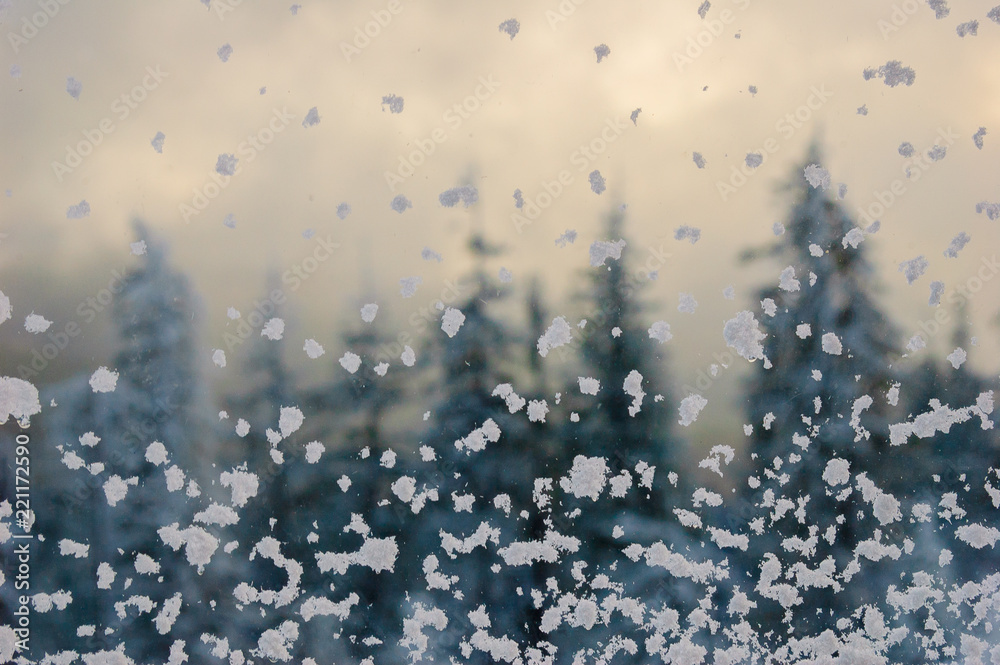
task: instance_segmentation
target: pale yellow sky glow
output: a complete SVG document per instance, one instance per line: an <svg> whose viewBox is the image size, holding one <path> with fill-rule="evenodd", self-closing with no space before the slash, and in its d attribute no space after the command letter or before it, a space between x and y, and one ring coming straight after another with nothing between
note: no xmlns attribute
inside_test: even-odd
<svg viewBox="0 0 1000 665"><path fill-rule="evenodd" d="M359 304L376 298L387 334L408 330L408 315L436 299L470 268L463 247L476 222L507 252L490 263L511 269L516 288L539 275L553 315L578 316L569 300L608 210L627 203L627 232L634 259L669 254L647 292L651 318L671 322L675 384L689 383L724 347L721 322L751 305L757 286L777 280L782 264L740 264L740 251L772 242L772 225L788 212L775 186L787 178L814 136L823 140L832 181L847 184L846 204L855 216L896 187L878 234L867 238L887 305L907 336L935 312L927 303L931 280L944 280L948 293L974 276L998 250L1000 223L976 212L976 203L1000 201L1000 25L986 17L996 0L954 3L949 17L938 20L925 2L821 2L817 0L713 0L703 20L698 1L670 2L577 0L493 3L384 1L291 3L180 0L39 2L14 0L2 12L4 76L0 80L0 288L13 299L14 318L0 329L5 373L28 358L33 341L20 324L33 309L60 325L77 318L76 305L106 285L114 269L129 266L130 221L139 216L170 241L173 258L202 295L205 356L221 344L229 305L249 312L269 270L284 274L314 254L320 237L340 246L289 294L289 336L313 337L337 349L336 332L345 321L357 325ZM999 282L992 272L968 308L979 347L970 351L972 363L997 371ZM894 60L914 70L915 82L891 87L862 73ZM480 201L469 209L441 207L437 195L472 178ZM530 201L549 204L526 226L513 220L516 188ZM108 351L96 334L108 328L101 316L76 361L89 364ZM907 141L921 156L937 142L948 149L943 159L912 164L897 151ZM910 286L896 266L921 254L930 262L927 274ZM229 179L213 174L220 154L236 154L240 171ZM748 176L734 176L750 151L764 151L766 160ZM956 260L941 254L961 230L973 238ZM676 311L680 292L693 293L700 305L693 315ZM681 224L702 229L697 245L672 238ZM423 278L413 299L400 297L400 278ZM607 192L592 193L587 175L596 168L607 181ZM575 243L560 249L554 242L568 228L580 233ZM944 334L933 340L930 351L944 357L951 349ZM66 210L86 200L90 215L69 220ZM399 173L401 159L414 168L390 187L385 173ZM513 17L521 24L513 40L497 26ZM413 203L402 215L389 207L399 193ZM388 94L404 99L401 114L381 104ZM958 36L958 25L978 19L977 35ZM421 259L425 245L442 254L442 263ZM68 76L83 85L77 100L66 91ZM981 126L988 129L980 150L971 138ZM602 43L611 51L599 64L593 48ZM343 201L353 209L344 221L335 212ZM728 284L736 286L736 301L721 297ZM159 131L164 135L161 154L150 143ZM226 63L216 53L227 43L233 50ZM302 125L314 106L320 123ZM697 169L695 151L708 163Z"/></svg>

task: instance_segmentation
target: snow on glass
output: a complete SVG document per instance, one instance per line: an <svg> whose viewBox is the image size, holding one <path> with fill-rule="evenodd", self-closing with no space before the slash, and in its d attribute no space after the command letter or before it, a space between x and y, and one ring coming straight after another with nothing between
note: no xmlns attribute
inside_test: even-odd
<svg viewBox="0 0 1000 665"><path fill-rule="evenodd" d="M872 533L845 548L848 559L819 558L819 548L841 544L844 513L811 512L809 496L782 494L818 432L807 428L791 437L798 452L772 459L748 484L767 489L750 505L747 520L725 521L729 503L719 494L701 486L670 510L666 523L683 530L666 539L630 543L628 534L642 527L614 516L608 527L622 557L614 565L591 567L578 557L587 541L569 534L587 506L640 497L654 488L653 467L640 459L631 471L612 456L578 454L563 474L530 478L531 500L527 505L515 503L511 494L479 495L474 486L449 494L452 514L470 516L467 530L440 529L437 547L418 555L424 587L420 599L399 604L396 637L360 630L354 643L368 648L392 642L416 660L453 642L441 641L449 626L459 630L456 648L463 653L482 652L504 662L548 662L564 649L573 652L578 631L592 634L605 658L614 653L655 655L667 662L737 662L768 653L780 659L855 653L850 662L884 662L885 655L908 640L926 655L948 643L943 620L952 615L968 617L953 653L989 653L989 631L979 617L997 600L1000 578L994 574L959 586L933 571L952 567L964 551L993 551L1000 534L989 522L969 520L955 493L944 492L936 509L953 538L935 554L915 531L895 527L934 520L935 504L897 497L845 457L831 457L817 470L823 485L812 494L834 502L854 501L858 515L872 519ZM179 661L201 643L214 659L292 661L307 626L326 617L344 629L353 619L363 620L372 597L350 585L391 574L409 562L396 536L377 536L362 513L351 513L341 531L361 538L353 547L328 548L313 526L307 539L312 553L267 533L247 542L219 538L227 530L237 528L273 479L242 467L219 472L217 484L226 491L182 520L156 526L156 540L200 576L209 576L221 553L247 562L268 561L283 573L277 587L233 579L230 594L239 612L255 608L276 621L245 624L251 641L220 627L198 635L198 641L172 640L167 649ZM773 645L755 630L755 611L771 602L781 608L784 624L808 616L806 598L825 589L848 595L849 583L869 566L889 561L919 561L926 557L931 570L915 570L887 588L884 605L858 604L859 631L848 618L820 624L820 632ZM505 606L464 603L462 559L495 551L492 573L566 564L576 587L564 586L552 575L535 587L519 587L541 611L540 640L533 644L493 629ZM115 615L150 621L157 634L168 635L184 623L194 591L141 594L127 589L141 578L166 580L166 552L128 550L129 568L118 568L98 559L94 588L124 593L114 604ZM389 504L402 502L411 521L433 514L445 496L441 483L418 468L438 461L434 447L424 445L417 466L395 473L400 457L390 449L376 456L391 480ZM993 393L984 390L971 406L952 408L932 399L929 410L890 425L893 446L905 445L910 437L926 438L978 417L984 430L992 428ZM747 360L765 358L766 326L745 310L723 324L723 337L728 345ZM520 426L503 427L488 417L454 442L454 449L472 461L504 447ZM617 579L616 568L637 563L646 574L686 582L691 590L672 602L691 603L686 614L655 600L634 580ZM523 411L526 422L544 423L554 410L547 400L521 398L514 383L501 383L491 391L511 416ZM122 511L142 489L139 475L109 474L100 486L107 507ZM38 414L37 395L30 383L7 378L3 408L15 418ZM144 448L144 460L163 469L167 492L183 488L185 472L172 463L169 447L157 439ZM281 405L270 444L283 446L309 424L302 407ZM643 413L645 375L631 368L620 385L632 419ZM515 514L530 515L531 504L546 518L536 535L505 533L498 525ZM320 465L332 451L314 439L283 458L282 464ZM724 479L738 452L719 444L697 465ZM571 327L562 316L537 341L538 353L572 342ZM64 538L55 543L60 558L91 560L97 543ZM678 425L691 426L710 402L702 395L690 394L678 404ZM872 433L861 423L876 401L866 394L851 402L850 423L860 441ZM73 596L57 590L32 596L37 612L67 611ZM953 608L927 630L912 627L909 617L947 603ZM83 653L85 662L132 662L120 647ZM113 389L119 375L102 366L92 374L94 390ZM790 265L781 272L779 289L793 297L803 288ZM311 567L334 580L328 593L304 586ZM579 394L598 398L602 391L600 378L578 376ZM67 450L63 460L69 469L94 474L78 452ZM843 355L839 335L826 331L821 346L826 354ZM661 343L670 338L669 326L657 321L644 335ZM348 350L339 363L350 372L360 372L363 357ZM467 317L450 307L441 319L456 332ZM343 494L367 479L358 474L335 481ZM746 568L747 579L733 574L745 564L733 553L753 553L760 558ZM983 486L993 506L1000 506L1000 493L987 477ZM810 340L812 325L792 321L797 339ZM101 439L89 431L78 437L83 447L95 448ZM712 549L702 552L688 544L698 533ZM772 533L779 537L777 550L759 552ZM957 369L966 358L961 347L948 357ZM201 495L191 480L186 495L191 502ZM242 417L236 431L244 437L251 431ZM671 471L664 480L676 487L681 476ZM776 427L778 418L769 412L764 429ZM414 352L407 346L402 357L412 365ZM891 403L899 399L899 384L893 385ZM77 635L95 634L82 624ZM448 592L436 601L427 593Z"/></svg>
<svg viewBox="0 0 1000 665"><path fill-rule="evenodd" d="M281 662L321 663L498 662L521 665L645 662L676 664L957 662L1000 663L1000 577L996 560L1000 482L993 416L995 382L974 373L974 343L909 337L906 351L936 354L913 376L897 368L902 345L867 292L866 243L878 226L854 227L839 205L846 192L813 154L792 182L801 198L786 223L764 224L783 256L744 310L730 303L710 328L721 353L674 402L658 354L689 334L641 307L625 235L614 221L585 254L570 255L578 231L546 236L591 279L590 307L553 316L535 301L525 330L490 308L500 291L482 271L479 290L449 307L437 303L441 333L383 344L378 327L395 316L391 303L354 308L352 335L285 339L285 319L257 313L259 331L238 352L198 345L182 303L189 295L150 236L129 245L140 267L124 282L114 321L126 342L142 341L51 391L23 378L0 377L0 423L45 420L32 444L45 473L75 489L62 495L66 523L0 501L0 545L12 548L17 530L38 530L33 545L41 562L26 598L43 652L30 662L98 665ZM753 382L740 444L697 447L677 433L712 428L712 439L727 435L714 417L728 398L712 388L736 354ZM201 363L242 386L213 426L199 420ZM282 351L284 342L335 373L319 387L299 387ZM862 72L891 88L914 86L915 70L893 59ZM437 203L456 215L479 204L479 190L469 185L438 191ZM56 322L15 302L27 335L45 335ZM911 285L932 268L924 255L891 264ZM15 661L21 638L13 625L0 626L0 662ZM511 18L498 24L504 46L518 47L521 23ZM403 298L412 298L427 275L393 276ZM963 231L937 250L956 261L972 237ZM692 293L679 293L677 310L693 321L703 313ZM235 154L221 153L214 172L231 177L239 167ZM607 191L606 177L594 168L582 186L599 195ZM732 148L749 170L765 167L765 155ZM378 204L402 215L415 204L399 194ZM696 245L701 228L674 227L673 240ZM19 603L7 571L0 573L5 608ZM977 37L980 21L970 18L954 27L958 37ZM91 206L84 200L66 209L69 220L88 218ZM1000 204L982 201L967 207L996 220ZM515 288L514 272L492 265L488 274ZM382 96L382 110L402 114L403 97ZM313 106L300 124L314 136L321 117ZM940 307L946 283L933 280L928 304ZM0 324L14 317L11 299L0 292ZM384 29L395 14L392 3L369 24ZM928 0L938 20L950 15L945 0ZM706 0L696 10L703 21L720 9ZM71 76L65 90L79 101L83 85ZM442 255L424 246L421 259L443 263ZM227 43L215 53L225 64L235 51ZM938 145L924 152L934 162L948 154ZM610 57L610 46L594 47L598 64ZM709 166L702 153L689 151L698 170ZM217 436L225 453L201 447ZM352 207L341 202L335 215L345 221ZM433 369L417 368L415 346ZM972 140L984 150L985 127ZM1000 24L1000 7L985 16ZM151 144L162 154L163 132ZM904 142L900 156L917 154Z"/></svg>

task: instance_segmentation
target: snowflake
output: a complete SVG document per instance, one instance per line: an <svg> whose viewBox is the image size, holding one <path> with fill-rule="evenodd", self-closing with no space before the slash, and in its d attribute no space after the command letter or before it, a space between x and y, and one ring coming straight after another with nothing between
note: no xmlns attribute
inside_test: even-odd
<svg viewBox="0 0 1000 665"><path fill-rule="evenodd" d="M678 310L683 313L694 313L698 304L693 295L688 293L680 293L679 300Z"/></svg>
<svg viewBox="0 0 1000 665"><path fill-rule="evenodd" d="M545 418L549 410L548 406L545 400L531 400L528 404L527 414L530 422L545 422Z"/></svg>
<svg viewBox="0 0 1000 665"><path fill-rule="evenodd" d="M578 377L579 389L582 394L592 395L596 395L600 388L600 382L598 379L590 377Z"/></svg>
<svg viewBox="0 0 1000 665"><path fill-rule="evenodd" d="M393 198L390 204L391 209L401 214L406 210L412 207L412 203L408 198L401 194ZM439 254L436 259L440 260ZM424 258L428 258L426 255Z"/></svg>
<svg viewBox="0 0 1000 665"><path fill-rule="evenodd" d="M310 359L316 359L324 355L325 351L324 347L315 340L313 339L306 339L304 345L303 349Z"/></svg>
<svg viewBox="0 0 1000 665"><path fill-rule="evenodd" d="M649 338L657 341L662 344L670 340L673 336L671 332L669 323L661 320L653 323L648 331Z"/></svg>
<svg viewBox="0 0 1000 665"><path fill-rule="evenodd" d="M440 194L439 199L440 204L445 207L453 207L460 203L466 208L479 201L479 194L477 189L472 186L464 186L450 189Z"/></svg>
<svg viewBox="0 0 1000 665"><path fill-rule="evenodd" d="M27 332L34 334L44 333L51 326L52 322L33 312L25 318L24 327Z"/></svg>
<svg viewBox="0 0 1000 665"><path fill-rule="evenodd" d="M560 316L553 319L552 323L545 332L541 335L537 341L537 349L540 356L546 357L550 350L569 344L572 340L572 330L565 318Z"/></svg>
<svg viewBox="0 0 1000 665"><path fill-rule="evenodd" d="M817 164L809 164L804 170L805 177L809 184L814 188L825 190L829 188L831 184L831 180L829 172Z"/></svg>
<svg viewBox="0 0 1000 665"><path fill-rule="evenodd" d="M863 79L868 80L876 77L881 78L886 85L890 87L895 87L901 84L908 86L912 85L915 80L915 73L913 69L909 67L903 66L901 62L897 60L892 60L877 68L868 68L863 71Z"/></svg>
<svg viewBox="0 0 1000 665"><path fill-rule="evenodd" d="M100 366L91 376L89 382L94 393L109 393L115 391L119 375L118 373L110 370L104 366Z"/></svg>
<svg viewBox="0 0 1000 665"><path fill-rule="evenodd" d="M680 419L678 422L683 426L688 426L697 420L699 413L708 405L708 400L701 395L693 394L684 398L681 402L679 409Z"/></svg>
<svg viewBox="0 0 1000 665"><path fill-rule="evenodd" d="M793 266L789 266L782 270L779 280L779 288L785 291L794 292L800 290L800 282L795 277L795 270Z"/></svg>
<svg viewBox="0 0 1000 665"><path fill-rule="evenodd" d="M222 175L231 176L235 174L235 171L238 160L234 154L228 154L224 153L219 155L216 163L215 170L218 174Z"/></svg>
<svg viewBox="0 0 1000 665"><path fill-rule="evenodd" d="M601 174L599 170L594 170L589 175L589 180L592 191L596 194L601 195L606 189L606 183L604 178Z"/></svg>
<svg viewBox="0 0 1000 665"><path fill-rule="evenodd" d="M69 95L78 101L82 90L82 83L74 77L67 77L66 90Z"/></svg>
<svg viewBox="0 0 1000 665"><path fill-rule="evenodd" d="M970 236L966 232L961 232L951 240L948 247L944 252L944 256L950 258L957 258L958 254L971 240Z"/></svg>
<svg viewBox="0 0 1000 665"><path fill-rule="evenodd" d="M346 352L339 360L339 362L343 368L347 370L349 373L354 374L360 368L361 362L360 356L351 352Z"/></svg>
<svg viewBox="0 0 1000 665"><path fill-rule="evenodd" d="M693 245L701 238L701 230L687 225L684 225L677 228L674 235L675 240L682 240L687 239Z"/></svg>
<svg viewBox="0 0 1000 665"><path fill-rule="evenodd" d="M283 335L285 324L283 320L279 318L271 318L266 322L261 331L260 335L272 340L281 340Z"/></svg>
<svg viewBox="0 0 1000 665"><path fill-rule="evenodd" d="M66 214L67 219L81 219L90 215L91 209L90 204L85 200L81 200L78 204L68 207Z"/></svg>
<svg viewBox="0 0 1000 665"><path fill-rule="evenodd" d="M759 329L759 324L751 311L743 310L724 324L723 335L728 346L736 350L738 354L748 360L752 361L764 358L764 349L760 342L765 339L767 335Z"/></svg>
<svg viewBox="0 0 1000 665"><path fill-rule="evenodd" d="M911 284L924 274L929 264L923 255L907 261L900 262L898 271L903 272L908 284Z"/></svg>
<svg viewBox="0 0 1000 665"><path fill-rule="evenodd" d="M382 106L384 107L388 106L391 114L398 114L403 111L404 103L403 98L392 94L382 96Z"/></svg>
<svg viewBox="0 0 1000 665"><path fill-rule="evenodd" d="M461 311L455 308L448 307L442 316L441 323L441 329L450 337L454 337L464 323L466 317Z"/></svg>
<svg viewBox="0 0 1000 665"><path fill-rule="evenodd" d="M605 458L601 457L589 457L578 455L574 458L572 468L568 477L561 478L560 485L563 490L579 498L587 497L596 502L606 483L609 470Z"/></svg>
<svg viewBox="0 0 1000 665"><path fill-rule="evenodd" d="M305 129L319 124L321 119L318 113L318 107L314 107L310 108L301 124Z"/></svg>
<svg viewBox="0 0 1000 665"><path fill-rule="evenodd" d="M617 241L595 241L590 248L590 264L592 267L603 266L608 258L617 260L621 258L622 251L626 245L626 241L621 239Z"/></svg>
<svg viewBox="0 0 1000 665"><path fill-rule="evenodd" d="M824 352L833 355L841 355L843 350L842 343L835 333L825 333L822 337L821 341L822 343L822 348Z"/></svg>
<svg viewBox="0 0 1000 665"><path fill-rule="evenodd" d="M520 30L520 24L517 19L512 18L499 23L499 31L508 34L511 40L513 40Z"/></svg>
<svg viewBox="0 0 1000 665"><path fill-rule="evenodd" d="M979 127L978 129L972 137L974 144L977 148L977 149L982 150L984 143L984 138L987 133L987 129L984 127Z"/></svg>

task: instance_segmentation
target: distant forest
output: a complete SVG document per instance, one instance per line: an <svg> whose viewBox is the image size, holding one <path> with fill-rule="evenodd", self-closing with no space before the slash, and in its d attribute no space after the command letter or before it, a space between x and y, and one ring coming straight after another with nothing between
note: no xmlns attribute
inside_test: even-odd
<svg viewBox="0 0 1000 665"><path fill-rule="evenodd" d="M299 344L281 335L283 305L266 315L236 352L212 358L239 372L239 390L214 395L203 378L212 351L197 344L190 283L170 265L165 246L141 224L136 229L147 250L113 302L117 350L107 369L118 377L112 391L98 391L91 372L41 389L42 412L23 430L12 418L0 430L1 624L17 628L21 594L31 597L31 663L402 663L406 662L541 663L1000 662L1000 555L995 548L1000 504L1000 450L993 409L997 378L980 375L960 360L929 359L904 373L896 364L907 342L879 304L866 251L871 229L858 229L835 194L802 178L803 166L821 161L815 147L791 184L792 206L772 245L753 254L776 265L775 279L725 325L734 363L752 362L740 402L745 406L743 434L696 455L684 439L685 426L705 415L705 397L671 379L669 325L649 322L627 242L581 277L577 299L558 308L544 301L536 284L518 294L527 315L516 326L496 309L515 292L484 269L494 250L481 234L471 238L473 292L441 308L426 333L391 358L379 323L360 323L343 335L344 356L325 352L326 380L306 385L287 363ZM31 438L33 527L30 591L16 591L15 435ZM611 244L628 236L624 211L608 214L604 239ZM573 371L552 371L548 351L570 347ZM698 485L699 473L726 478L726 492ZM954 347L971 347L960 315Z"/></svg>

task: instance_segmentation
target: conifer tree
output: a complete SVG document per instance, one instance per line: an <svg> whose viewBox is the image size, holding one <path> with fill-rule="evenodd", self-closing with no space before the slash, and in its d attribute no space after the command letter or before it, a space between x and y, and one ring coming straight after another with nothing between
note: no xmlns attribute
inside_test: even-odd
<svg viewBox="0 0 1000 665"><path fill-rule="evenodd" d="M937 519L937 533L932 540L937 552L943 546L955 557L948 570L959 584L981 579L985 570L994 570L1000 562L993 548L973 549L955 537L955 529L964 524L990 524L996 519L997 504L988 490L1000 488L1000 448L996 445L995 411L984 418L976 417L951 425L947 432L938 431L928 438L911 437L897 454L898 464L907 469L905 476L911 479L910 488L900 487L900 492L919 497L934 504L947 494L955 494L959 514L947 520ZM971 343L965 308L961 305L956 313L958 322L952 336L950 358L945 362L928 358L907 375L903 390L910 419L933 410L935 403L955 410L975 405L985 395L987 408L996 394L998 384L977 373L970 365L976 348Z"/></svg>
<svg viewBox="0 0 1000 665"><path fill-rule="evenodd" d="M262 555L249 558L256 545L268 537L279 541L281 555L304 562L305 534L296 520L299 516L290 480L305 467L298 435L275 442L283 407L300 408L308 418L308 413L302 408L296 377L287 362L287 338L271 339L260 332L270 319L287 317L286 308L276 303L273 308L257 307L262 323L252 327L245 347L230 360L240 375L240 391L227 399L226 442L224 473L248 473L257 476L257 491L238 512L240 521L227 529L226 537L237 542L238 546L227 559L230 566L221 575L217 587L222 595L223 612L236 617L229 625L218 624L214 633L229 639L231 649L248 653L261 633L291 616L290 608L268 609L261 613L253 603L237 611L232 591L242 582L260 590L277 590L286 585L288 574ZM277 287L277 276L269 273L265 291L270 295ZM241 318L251 322L249 313L241 312Z"/></svg>
<svg viewBox="0 0 1000 665"><path fill-rule="evenodd" d="M482 605L490 615L489 636L512 639L522 649L537 632L528 625L537 618L531 609L532 574L530 565L507 565L497 551L515 542L531 538L531 530L519 513L532 510L532 480L542 474L529 432L526 406L507 407L518 398L515 371L514 333L490 312L491 302L504 294L485 274L484 261L497 251L475 234L469 246L479 262L473 278L475 291L466 299L442 313L442 322L453 334L437 329L431 352L440 367L430 429L421 442L435 452L434 473L417 473L417 491L436 490L436 501L429 498L418 514L407 517L415 525L402 536L411 551L419 552L411 566L424 568L412 575L418 578L417 588L410 591L412 600L423 600L445 611L451 622L440 638L441 658L457 652L463 642L468 646L477 628L467 616ZM464 541L478 533L487 535L487 540L467 553L457 552L447 539L453 537ZM426 572L431 568L446 578L445 589L428 583ZM472 649L469 662L490 663L491 657L484 651ZM506 401L496 387L505 385L514 391L514 397ZM457 332L450 326L459 316L463 317Z"/></svg>
<svg viewBox="0 0 1000 665"><path fill-rule="evenodd" d="M874 270L866 257L870 234L877 229L855 229L844 207L822 184L812 185L803 174L823 165L823 156L815 143L787 186L793 198L793 209L777 242L769 251L782 267L779 283L761 290L761 327L768 337L763 342L764 361L756 362L746 388L747 413L753 428L749 451L754 457L754 481L760 483L752 499L760 509L753 540L757 547L749 553L748 565L756 578L764 558L773 555L781 563L782 575L790 574L790 567L803 564L812 570L831 557L841 573L854 557L853 549L862 540L872 536L871 507L865 507L856 486L857 473L865 472L875 484L885 480L878 471L880 455L888 453L888 426L893 414L887 395L897 376L891 362L898 345L898 333L881 310L873 293ZM834 593L838 583L805 591L803 604L795 612L789 627L779 623L786 614L775 598L758 600L762 629L817 632L830 621L829 615L850 606L849 592ZM829 486L822 479L830 460L849 465L849 477L841 485ZM813 546L800 551L788 550L786 538L798 538ZM869 508L867 522L858 517L859 509Z"/></svg>
<svg viewBox="0 0 1000 665"><path fill-rule="evenodd" d="M672 514L675 508L692 508L689 479L681 473L684 459L681 440L674 432L677 414L665 376L667 347L648 333L655 320L640 299L649 276L631 269L633 251L624 235L625 214L621 208L609 214L604 234L606 242L625 242L619 259L608 258L603 265L589 268L588 288L583 297L585 326L574 331L581 339L574 375L566 389L568 401L580 422L567 422L562 429L561 463L564 473L569 472L577 456L606 458L609 483L597 502L562 494L564 513L577 513L569 533L581 541L581 550L575 559L586 563L583 573L589 578L606 574L613 584L622 586L620 593L610 588L596 591L597 603L620 596L636 598L653 608L678 607L694 598L695 589L684 581L623 554L629 545L651 546L659 542L683 552L694 543ZM604 641L636 629L622 614L612 613L609 622L598 629ZM598 380L597 395L584 394L578 377ZM611 481L624 482L624 491L613 493ZM574 631L570 631L567 647L572 644Z"/></svg>
<svg viewBox="0 0 1000 665"><path fill-rule="evenodd" d="M165 469L174 465L188 473L207 452L203 385L197 366L194 321L197 308L186 278L168 266L166 245L138 221L135 229L146 250L138 266L127 274L111 308L119 347L108 369L118 375L113 391L96 391L87 374L53 387L49 395L59 406L50 413L44 428L51 446L60 450L76 474L87 474L84 463L99 482L69 501L80 509L81 518L58 525L43 524L61 537L91 546L81 571L89 584L78 585L81 573L74 565L59 565L60 573L54 581L74 589L74 612L89 613L79 624L96 623L98 636L108 627L112 633L89 640L96 649L123 642L136 660L164 660L175 636L162 634L153 628L153 618L177 591L185 595L183 603L191 604L191 570L182 553L174 553L164 546L157 529L175 523L190 523L189 499L201 492L197 479L186 474L187 484L168 490ZM149 598L154 609L143 613L140 605L115 607L115 599ZM108 590L94 588L102 565L116 574ZM152 464L146 456L150 449L166 451L166 464ZM54 470L57 477L65 471Z"/></svg>
<svg viewBox="0 0 1000 665"><path fill-rule="evenodd" d="M597 378L601 386L594 398L580 399L580 423L569 428L567 443L575 453L608 457L616 473L626 468L635 476L635 466L639 461L656 468L654 487L643 491L630 491L625 498L601 501L614 511L625 510L657 521L668 515L676 497L667 478L669 472L677 469L682 457L681 445L671 432L672 400L664 375L667 348L649 336L651 322L640 299L645 285L637 274L630 271L631 250L626 240L619 259L607 259L604 265L589 269L589 285L584 299L586 324L580 332L582 338L579 370L583 376ZM623 239L625 215L620 209L608 215L605 235L611 243ZM640 406L624 386L633 371L642 376L640 386L645 395ZM580 395L579 385L573 385L570 394Z"/></svg>
<svg viewBox="0 0 1000 665"><path fill-rule="evenodd" d="M405 434L394 430L390 421L394 407L399 406L404 396L403 382L412 378L412 370L398 360L380 368L376 358L383 341L377 321L343 334L343 349L362 358L357 371L349 372L338 363L333 364L333 377L306 393L306 406L320 421L320 431L312 430L309 435L323 442L326 449L318 463L311 465L298 480L304 513L320 527L320 537L315 549L327 551L356 552L369 537L382 539L393 537L412 525L404 519L405 506L392 505L391 475L403 467L413 445ZM342 642L350 656L359 661L370 656L389 662L399 659L398 643L406 583L399 566L392 571L375 572L368 567L354 566L345 574L330 577L342 591L334 599L340 600L349 593L357 593L359 601L342 625ZM360 516L370 531L364 534L344 530L354 515ZM397 457L392 472L383 466L392 455Z"/></svg>

